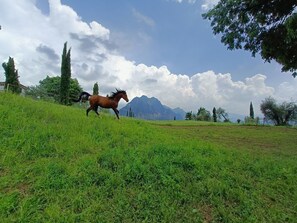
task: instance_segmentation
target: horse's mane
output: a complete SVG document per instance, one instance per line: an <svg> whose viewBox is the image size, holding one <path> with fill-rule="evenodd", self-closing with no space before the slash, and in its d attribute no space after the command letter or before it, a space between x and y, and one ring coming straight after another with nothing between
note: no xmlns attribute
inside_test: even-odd
<svg viewBox="0 0 297 223"><path fill-rule="evenodd" d="M126 91L124 90L120 90L116 89L116 92L112 92L110 97L109 95L108 98L113 99L119 94L122 93L126 94Z"/></svg>

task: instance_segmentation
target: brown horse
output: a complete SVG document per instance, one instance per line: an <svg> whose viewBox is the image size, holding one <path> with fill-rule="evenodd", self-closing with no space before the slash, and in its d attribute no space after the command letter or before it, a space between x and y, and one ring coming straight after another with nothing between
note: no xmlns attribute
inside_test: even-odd
<svg viewBox="0 0 297 223"><path fill-rule="evenodd" d="M126 91L116 89L116 92L112 92L112 95L106 97L98 95L90 95L90 94L86 92L82 92L77 100L74 100L74 102L78 102L82 100L83 98L87 98L89 100L90 106L86 111L86 113L87 117L90 110L94 110L95 111L97 115L99 115L98 110L97 112L99 106L103 108L112 108L116 115L119 120L119 111L117 110L118 104L121 98L123 98L127 103L129 100L127 96Z"/></svg>

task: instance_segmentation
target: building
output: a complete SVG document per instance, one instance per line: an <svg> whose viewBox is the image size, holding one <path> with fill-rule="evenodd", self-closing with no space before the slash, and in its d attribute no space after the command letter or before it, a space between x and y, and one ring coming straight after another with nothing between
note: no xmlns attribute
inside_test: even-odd
<svg viewBox="0 0 297 223"><path fill-rule="evenodd" d="M21 91L21 95L25 95L26 91L27 89L28 91L28 87L21 84L20 83ZM0 91L5 91L5 82L0 82Z"/></svg>

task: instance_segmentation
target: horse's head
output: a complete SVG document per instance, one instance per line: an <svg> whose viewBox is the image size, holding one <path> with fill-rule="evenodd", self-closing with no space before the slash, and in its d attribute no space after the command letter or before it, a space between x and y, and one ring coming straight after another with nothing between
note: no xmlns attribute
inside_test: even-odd
<svg viewBox="0 0 297 223"><path fill-rule="evenodd" d="M113 99L116 98L118 99L116 100L120 100L122 97L126 102L130 102L129 101L126 91L122 90L120 90L116 89L116 92L112 92L112 95L108 97Z"/></svg>
<svg viewBox="0 0 297 223"><path fill-rule="evenodd" d="M122 96L122 97L126 102L130 102L129 101L126 91L123 91Z"/></svg>

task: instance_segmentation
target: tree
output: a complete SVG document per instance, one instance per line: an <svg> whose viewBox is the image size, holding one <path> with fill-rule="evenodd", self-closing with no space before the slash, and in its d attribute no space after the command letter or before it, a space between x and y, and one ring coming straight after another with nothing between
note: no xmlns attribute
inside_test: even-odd
<svg viewBox="0 0 297 223"><path fill-rule="evenodd" d="M48 100L52 100L58 102L60 102L60 93L61 81L61 77L57 76L55 77L51 77L47 76L46 78L40 81L39 80L39 85L30 87L26 94L31 96L37 98ZM69 98L71 102L73 100L71 99L76 99L80 92L83 91L77 79L72 79L71 77L70 81Z"/></svg>
<svg viewBox="0 0 297 223"><path fill-rule="evenodd" d="M127 116L130 117L134 117L134 113L131 108L130 106L129 111L129 113L127 110Z"/></svg>
<svg viewBox="0 0 297 223"><path fill-rule="evenodd" d="M99 87L97 82L96 82L93 87L93 95L98 95L99 93Z"/></svg>
<svg viewBox="0 0 297 223"><path fill-rule="evenodd" d="M228 113L224 110L226 109L224 109L220 107L216 110L217 116L220 120L223 116L224 120L224 122L229 122L228 115Z"/></svg>
<svg viewBox="0 0 297 223"><path fill-rule="evenodd" d="M268 1L260 0L256 1L246 0L220 0L218 4L213 8L203 15L203 18L211 20L211 24L214 34L222 34L221 42L227 45L228 49L243 49L251 52L253 57L258 51L264 60L270 62L271 60L275 60L282 65L282 71L290 71L295 78L297 75L297 17L296 8L297 4L297 0L274 0Z"/></svg>
<svg viewBox="0 0 297 223"><path fill-rule="evenodd" d="M71 57L70 53L71 49L70 48L67 52L67 42L65 42L64 45L62 57L61 68L61 75L60 94L60 103L65 105L69 104L69 91L70 87L71 71Z"/></svg>
<svg viewBox="0 0 297 223"><path fill-rule="evenodd" d="M211 120L211 116L209 111L207 111L204 107L200 107L198 111L196 119L199 121L209 121Z"/></svg>
<svg viewBox="0 0 297 223"><path fill-rule="evenodd" d="M185 116L185 119L188 120L192 120L192 110L191 112L187 112Z"/></svg>
<svg viewBox="0 0 297 223"><path fill-rule="evenodd" d="M217 122L217 118L216 109L214 106L213 111L213 121L216 122Z"/></svg>
<svg viewBox="0 0 297 223"><path fill-rule="evenodd" d="M273 121L275 125L289 125L289 122L292 121L297 120L297 105L293 102L284 102L281 104L277 104L275 99L271 97L267 98L265 98L265 100L261 102L260 108L266 119Z"/></svg>
<svg viewBox="0 0 297 223"><path fill-rule="evenodd" d="M47 76L46 78L38 82L40 83L39 88L40 90L44 89L45 93L47 93L43 96L50 98L52 98L56 101L59 102L60 98L60 93L61 81L61 77L57 76L55 77L51 77Z"/></svg>
<svg viewBox="0 0 297 223"><path fill-rule="evenodd" d="M5 89L7 89L7 88L13 92L14 93L20 94L21 93L21 89L19 81L18 70L15 69L15 66L14 59L10 57L9 58L7 63L4 62L2 65L3 69L4 68L6 80L5 83Z"/></svg>
<svg viewBox="0 0 297 223"><path fill-rule="evenodd" d="M253 119L254 119L254 111L252 102L250 102L250 118Z"/></svg>
<svg viewBox="0 0 297 223"><path fill-rule="evenodd" d="M77 79L75 77L74 79L70 78L70 83L69 94L69 98L70 104L72 104L71 101L74 101L72 100L77 99L78 96L83 90L79 83Z"/></svg>

